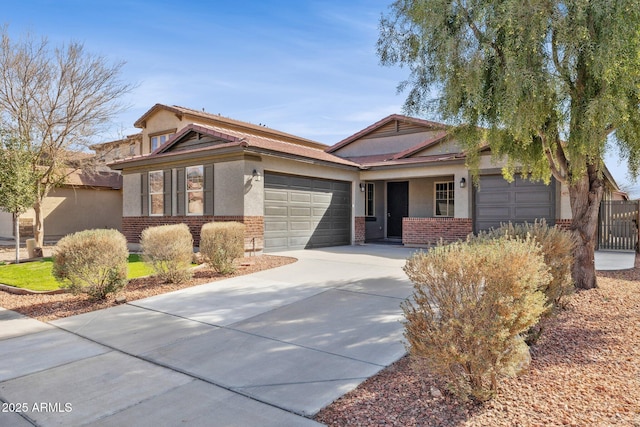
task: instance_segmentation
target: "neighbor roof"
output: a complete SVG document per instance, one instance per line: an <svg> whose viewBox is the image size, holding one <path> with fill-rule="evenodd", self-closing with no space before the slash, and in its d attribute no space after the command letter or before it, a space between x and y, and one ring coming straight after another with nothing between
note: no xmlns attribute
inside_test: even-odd
<svg viewBox="0 0 640 427"><path fill-rule="evenodd" d="M169 111L175 114L180 118L185 115L198 118L204 119L207 125L227 127L238 129L251 129L257 133L262 134L268 137L287 140L296 143L324 150L327 146L321 143L270 128L265 126L237 120L222 116L218 114L214 114L175 105L171 106L158 103L141 116L134 124L135 127L144 128L147 120L151 115L160 110L164 110Z"/></svg>

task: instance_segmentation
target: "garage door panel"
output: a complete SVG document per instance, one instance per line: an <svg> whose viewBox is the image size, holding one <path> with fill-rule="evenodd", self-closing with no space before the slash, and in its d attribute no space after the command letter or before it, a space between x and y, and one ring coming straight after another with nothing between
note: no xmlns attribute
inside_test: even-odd
<svg viewBox="0 0 640 427"><path fill-rule="evenodd" d="M286 191L274 189L266 189L264 195L265 201L278 201L287 202L288 198L288 194Z"/></svg>
<svg viewBox="0 0 640 427"><path fill-rule="evenodd" d="M300 192L296 191L292 191L288 194L290 195L289 201L296 203L310 203L311 201L311 195L308 193Z"/></svg>
<svg viewBox="0 0 640 427"><path fill-rule="evenodd" d="M499 227L501 223L515 222L513 223L532 222L538 219L545 219L549 225L555 224L555 197L554 184L548 186L541 182L532 182L517 176L513 182L509 183L500 175L480 176L480 187L475 190L474 205L474 226L475 232Z"/></svg>
<svg viewBox="0 0 640 427"><path fill-rule="evenodd" d="M311 216L311 208L309 207L295 207L293 206L289 208L289 215L292 217L305 217L307 218Z"/></svg>
<svg viewBox="0 0 640 427"><path fill-rule="evenodd" d="M351 183L267 173L265 175L265 250L268 251L349 244L351 235Z"/></svg>

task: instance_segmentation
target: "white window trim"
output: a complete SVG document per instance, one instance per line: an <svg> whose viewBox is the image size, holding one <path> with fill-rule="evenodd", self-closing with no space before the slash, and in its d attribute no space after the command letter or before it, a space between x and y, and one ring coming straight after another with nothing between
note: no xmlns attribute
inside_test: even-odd
<svg viewBox="0 0 640 427"><path fill-rule="evenodd" d="M164 196L165 198L164 189L164 172L161 170L156 170L154 171L149 171L148 174L148 210L149 216L164 216ZM152 212L152 195L158 195L158 194L162 195L163 201L163 206L162 213L158 214ZM152 186L151 175L155 173L159 173L161 177L162 187L162 191L158 193L159 192L152 192Z"/></svg>
<svg viewBox="0 0 640 427"><path fill-rule="evenodd" d="M185 180L184 178L185 186L185 216L203 216L204 214L204 165L194 165L192 166L185 167ZM188 185L189 180L188 175L188 170L193 168L200 168L202 173L203 182L201 190L189 190ZM203 196L202 204L203 204L201 213L189 213L189 192L201 192Z"/></svg>
<svg viewBox="0 0 640 427"><path fill-rule="evenodd" d="M455 181L452 180L448 181L438 181L434 182L434 189L433 198L434 204L433 211L434 217L443 218L451 218L455 216ZM453 191L452 198L447 200L448 203L450 201L454 203L454 211L449 215L437 214L437 188L438 184L448 184L446 185L452 184Z"/></svg>

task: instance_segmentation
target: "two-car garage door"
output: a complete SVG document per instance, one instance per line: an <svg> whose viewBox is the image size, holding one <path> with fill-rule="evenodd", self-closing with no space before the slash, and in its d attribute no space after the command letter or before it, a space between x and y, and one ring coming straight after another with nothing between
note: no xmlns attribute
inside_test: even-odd
<svg viewBox="0 0 640 427"><path fill-rule="evenodd" d="M351 227L351 182L328 180L266 172L264 176L264 251L272 251L342 245L350 245Z"/></svg>
<svg viewBox="0 0 640 427"><path fill-rule="evenodd" d="M524 179L517 175L511 184L500 175L480 176L480 186L475 190L474 211L474 232L499 227L501 223L520 223L527 222L532 223L537 219L545 219L548 225L555 224L555 180L549 186L541 182L534 182Z"/></svg>

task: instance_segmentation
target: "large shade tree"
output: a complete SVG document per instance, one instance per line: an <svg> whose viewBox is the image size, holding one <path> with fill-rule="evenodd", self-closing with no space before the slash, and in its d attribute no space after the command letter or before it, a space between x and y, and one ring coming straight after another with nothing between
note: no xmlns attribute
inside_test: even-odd
<svg viewBox="0 0 640 427"><path fill-rule="evenodd" d="M44 237L43 201L54 187L64 183L69 170L83 166L77 153L96 140L96 136L105 130L113 118L124 109L120 99L133 88L119 79L123 62L110 63L105 57L88 53L82 44L73 42L53 48L44 37L39 39L28 35L16 40L11 38L7 27L0 28L0 118L8 131L26 144L26 148L31 154L32 167L35 177L36 200L33 207L36 216L34 235L38 245L42 246Z"/></svg>
<svg viewBox="0 0 640 427"><path fill-rule="evenodd" d="M596 287L594 256L599 205L605 188L603 158L611 140L628 163L632 175L636 177L640 163L640 0L397 0L381 21L378 51L382 64L407 66L410 72L408 79L400 84L399 90L409 90L405 108L410 114L434 110L450 123L456 125L460 139L466 147L470 166L476 167L480 145L488 144L495 156L508 159L503 173L508 177L519 170L549 183L551 176L568 185L572 215L571 227L579 240L573 271L574 280L578 288Z"/></svg>

